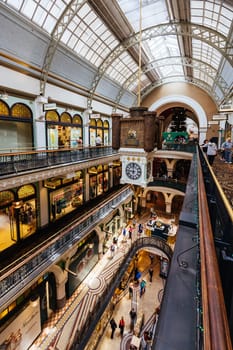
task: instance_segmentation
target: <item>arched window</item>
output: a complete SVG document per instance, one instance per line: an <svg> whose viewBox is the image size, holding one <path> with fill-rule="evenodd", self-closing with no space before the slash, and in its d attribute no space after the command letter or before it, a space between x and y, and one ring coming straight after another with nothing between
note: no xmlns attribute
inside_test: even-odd
<svg viewBox="0 0 233 350"><path fill-rule="evenodd" d="M89 125L89 134L90 146L95 146L95 140L97 135L96 132L97 127L96 122L96 120L95 119L91 119Z"/></svg>
<svg viewBox="0 0 233 350"><path fill-rule="evenodd" d="M45 119L47 122L50 121L55 122L59 122L59 115L56 111L52 110L51 111L47 111L45 115Z"/></svg>
<svg viewBox="0 0 233 350"><path fill-rule="evenodd" d="M82 141L82 145L83 143L83 121L80 115L79 114L75 114L73 117L72 123L71 134L71 147L75 147L80 146L80 138Z"/></svg>
<svg viewBox="0 0 233 350"><path fill-rule="evenodd" d="M109 122L105 120L103 124L103 130L104 136L103 141L104 139L104 145L109 145L110 141L109 136Z"/></svg>
<svg viewBox="0 0 233 350"><path fill-rule="evenodd" d="M11 116L23 119L32 119L32 112L29 107L24 104L20 103L15 103L11 108Z"/></svg>
<svg viewBox="0 0 233 350"><path fill-rule="evenodd" d="M67 123L71 124L71 121L72 119L70 114L66 112L63 112L61 115L60 119L61 123Z"/></svg>
<svg viewBox="0 0 233 350"><path fill-rule="evenodd" d="M5 102L1 100L0 101L0 115L3 116L8 116L10 115L10 111L9 107L6 102Z"/></svg>
<svg viewBox="0 0 233 350"><path fill-rule="evenodd" d="M0 101L0 150L6 149L12 151L12 152L20 150L31 150L33 146L33 141L32 134L33 136L32 112L30 108L26 105L21 103L16 103L10 108L4 101Z"/></svg>

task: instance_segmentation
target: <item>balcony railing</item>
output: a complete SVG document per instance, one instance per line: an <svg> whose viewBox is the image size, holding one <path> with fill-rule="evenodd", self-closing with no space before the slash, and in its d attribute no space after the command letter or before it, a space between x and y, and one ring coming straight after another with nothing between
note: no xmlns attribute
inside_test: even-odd
<svg viewBox="0 0 233 350"><path fill-rule="evenodd" d="M169 179L158 178L154 178L153 182L148 183L148 188L149 186L166 187L176 189L180 191L185 193L186 189L186 183L181 182L177 180Z"/></svg>
<svg viewBox="0 0 233 350"><path fill-rule="evenodd" d="M125 202L133 193L131 188L127 187L118 191L118 193L111 196L96 208L91 210L56 233L49 239L14 261L13 263L0 271L0 307L10 300L28 284L50 266L60 259L62 255L87 234L116 207Z"/></svg>
<svg viewBox="0 0 233 350"><path fill-rule="evenodd" d="M0 176L15 174L22 172L43 168L54 166L62 164L68 164L74 162L84 161L84 160L102 157L117 154L117 151L113 150L111 146L102 146L100 147L87 147L67 149L45 150L28 151L16 152L8 152L0 153Z"/></svg>
<svg viewBox="0 0 233 350"><path fill-rule="evenodd" d="M201 268L201 284L202 298L203 320L203 348L206 350L218 350L220 349L231 350L232 346L226 307L222 285L223 278L221 279L219 271L219 262L217 258L214 240L214 232L211 227L215 228L216 216L212 208L209 215L208 204L208 195L210 207L213 199L213 194L218 192L218 186L213 176L211 182L209 178L208 185L212 183L211 197L207 187L207 196L201 166L199 166L198 181L199 209L200 250ZM232 217L226 206L227 203L224 197L223 193L219 194L218 203L222 202L221 207L225 202L225 214L222 220L228 216L228 218L225 222L221 232L220 237L215 237L221 239L221 245L223 250L224 245L232 245L231 239L233 234L232 229ZM228 231L228 239L225 241L224 237L227 238L224 234L224 230L230 228L230 220L231 222L231 231ZM204 172L207 171L204 158L201 159L204 166ZM231 271L227 271L232 276L232 266ZM216 204L216 197L215 198L215 206ZM200 152L201 158L203 156Z"/></svg>
<svg viewBox="0 0 233 350"><path fill-rule="evenodd" d="M133 258L139 249L146 247L152 247L160 250L164 252L169 260L170 261L172 257L172 250L166 242L162 239L158 237L142 237L136 239L132 244L130 248L127 253L123 256L121 260L118 260L118 265L116 271L114 271L113 277L108 285L106 282L105 288L98 298L92 306L92 309L89 310L89 315L82 323L78 325L76 333L71 335L71 342L68 347L73 350L84 349L93 332L103 313L109 303L116 288L119 287L120 282L124 275L130 262Z"/></svg>

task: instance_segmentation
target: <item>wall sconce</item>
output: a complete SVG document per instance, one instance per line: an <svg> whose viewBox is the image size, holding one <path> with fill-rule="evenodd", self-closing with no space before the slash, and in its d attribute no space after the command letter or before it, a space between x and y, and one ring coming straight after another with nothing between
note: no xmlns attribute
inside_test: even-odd
<svg viewBox="0 0 233 350"><path fill-rule="evenodd" d="M16 201L18 202L13 202L13 207L16 209L20 209L22 205L22 201Z"/></svg>
<svg viewBox="0 0 233 350"><path fill-rule="evenodd" d="M0 98L4 100L7 100L8 98L8 93L7 95L6 91L4 91L0 94Z"/></svg>

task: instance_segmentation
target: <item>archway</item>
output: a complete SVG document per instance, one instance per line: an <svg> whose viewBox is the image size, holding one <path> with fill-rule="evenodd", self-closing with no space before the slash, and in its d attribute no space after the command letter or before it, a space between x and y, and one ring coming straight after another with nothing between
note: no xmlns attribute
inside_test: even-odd
<svg viewBox="0 0 233 350"><path fill-rule="evenodd" d="M198 119L199 125L199 142L202 143L205 138L206 134L207 126L207 117L205 112L201 105L198 102L191 98L187 96L177 95L168 95L170 96L165 96L159 99L150 106L149 109L151 111L157 110L158 108L167 104L174 103L182 103L185 105L189 106L196 114Z"/></svg>

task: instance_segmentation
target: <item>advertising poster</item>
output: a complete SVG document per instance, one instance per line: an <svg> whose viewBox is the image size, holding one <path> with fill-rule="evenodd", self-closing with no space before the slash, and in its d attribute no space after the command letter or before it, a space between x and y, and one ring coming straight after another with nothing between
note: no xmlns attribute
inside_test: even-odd
<svg viewBox="0 0 233 350"><path fill-rule="evenodd" d="M37 338L41 331L40 318L40 305L39 299L35 302L31 303L12 321L10 325L0 330L0 350L27 350L31 345L36 338Z"/></svg>

